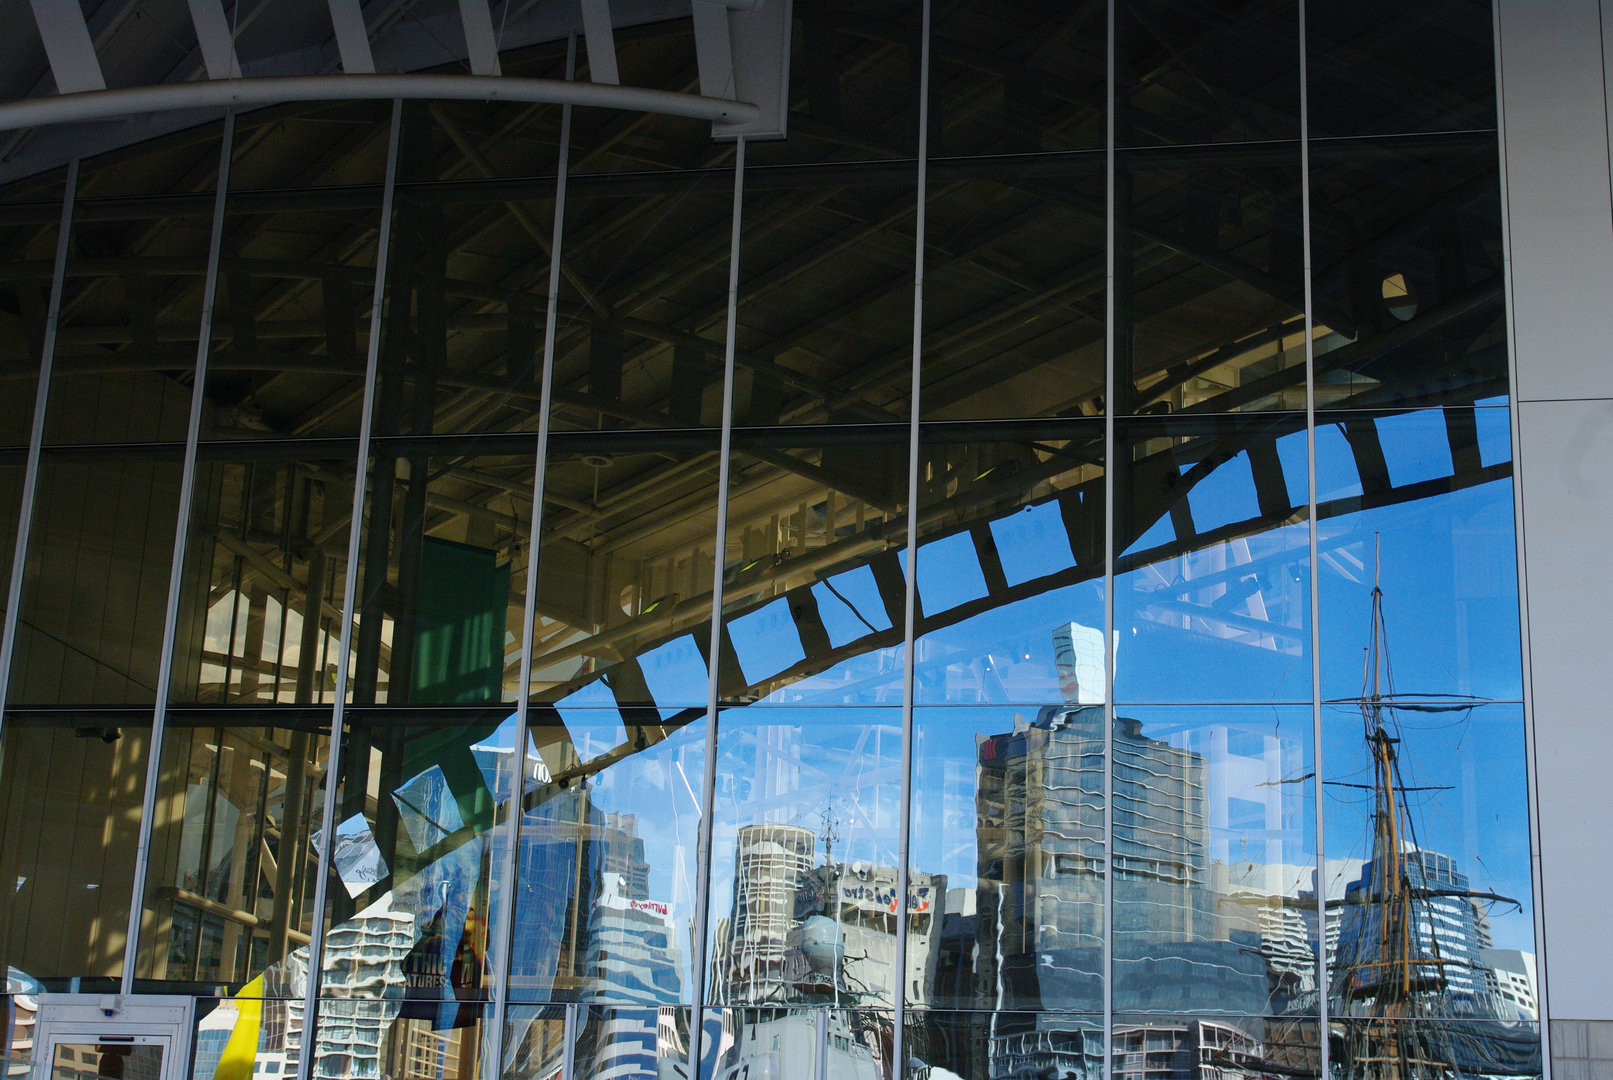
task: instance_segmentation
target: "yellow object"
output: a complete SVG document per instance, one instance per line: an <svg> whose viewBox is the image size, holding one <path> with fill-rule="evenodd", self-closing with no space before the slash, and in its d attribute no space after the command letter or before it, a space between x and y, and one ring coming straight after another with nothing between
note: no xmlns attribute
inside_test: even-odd
<svg viewBox="0 0 1613 1080"><path fill-rule="evenodd" d="M215 1070L214 1080L252 1080L260 1036L262 1008L263 979L261 975L244 986L233 998L239 1015Z"/></svg>

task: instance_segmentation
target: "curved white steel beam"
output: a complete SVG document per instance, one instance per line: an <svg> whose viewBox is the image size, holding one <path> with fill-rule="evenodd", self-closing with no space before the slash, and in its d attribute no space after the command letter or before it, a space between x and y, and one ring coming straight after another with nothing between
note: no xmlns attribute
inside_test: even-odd
<svg viewBox="0 0 1613 1080"><path fill-rule="evenodd" d="M92 121L181 109L220 107L249 107L300 101L374 99L487 100L581 105L680 116L731 124L751 122L760 115L756 104L659 90L593 83L495 76L420 74L331 74L170 83L151 86L90 91L0 103L0 131L64 123Z"/></svg>

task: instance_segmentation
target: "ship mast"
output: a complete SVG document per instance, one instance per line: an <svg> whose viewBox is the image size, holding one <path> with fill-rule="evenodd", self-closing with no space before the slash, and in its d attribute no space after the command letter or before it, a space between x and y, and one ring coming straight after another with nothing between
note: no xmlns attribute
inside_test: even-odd
<svg viewBox="0 0 1613 1080"><path fill-rule="evenodd" d="M1431 1045L1441 1041L1427 1021L1428 999L1445 991L1446 979L1436 937L1428 935L1433 956L1420 955L1415 904L1426 891L1410 882L1404 855L1414 844L1414 831L1406 815L1397 748L1400 740L1386 727L1384 685L1388 656L1382 605L1381 551L1375 551L1375 575L1371 601L1370 639L1365 651L1361 708L1364 739L1373 757L1374 785L1373 842L1368 892L1359 902L1366 907L1361 920L1368 928L1355 956L1338 971L1344 1018L1356 1012L1350 1005L1371 1003L1360 1019L1350 1019L1348 1075L1366 1080L1437 1080L1457 1074L1449 1059Z"/></svg>

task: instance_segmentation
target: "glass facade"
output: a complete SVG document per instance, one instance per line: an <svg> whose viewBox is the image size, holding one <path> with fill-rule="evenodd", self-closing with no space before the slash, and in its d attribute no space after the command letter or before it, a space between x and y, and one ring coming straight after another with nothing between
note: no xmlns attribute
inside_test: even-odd
<svg viewBox="0 0 1613 1080"><path fill-rule="evenodd" d="M1426 4L1408 24L1420 47L1374 35L1376 6L1332 0L1238 6L1185 0L1049 3L796 2L787 140L732 146L691 120L506 103L346 103L249 112L0 190L0 421L0 575L9 574L1 678L0 954L14 990L179 993L199 1000L193 1074L310 1080L1223 1080L1538 1075L1540 1066L1494 75L1485 3ZM695 50L687 19L618 32L623 82L677 89ZM505 70L560 78L570 63L566 41L506 56Z"/></svg>

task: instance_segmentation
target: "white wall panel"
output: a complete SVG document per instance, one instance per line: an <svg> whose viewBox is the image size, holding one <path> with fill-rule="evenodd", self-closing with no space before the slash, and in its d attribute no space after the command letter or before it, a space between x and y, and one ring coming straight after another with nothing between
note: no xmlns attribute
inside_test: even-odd
<svg viewBox="0 0 1613 1080"><path fill-rule="evenodd" d="M1613 329L1613 219L1610 209L1607 109L1603 75L1601 14L1597 0L1498 0L1501 14L1501 50L1518 371L1517 397L1522 400L1613 396L1613 363L1608 356Z"/></svg>
<svg viewBox="0 0 1613 1080"><path fill-rule="evenodd" d="M1608 991L1608 972L1613 969L1613 920L1607 916L1613 883L1613 731L1613 579L1608 560L1613 523L1613 400L1521 403L1521 488L1524 503L1533 707L1538 782L1543 894L1550 1016L1567 1019L1613 1019L1613 994Z"/></svg>

